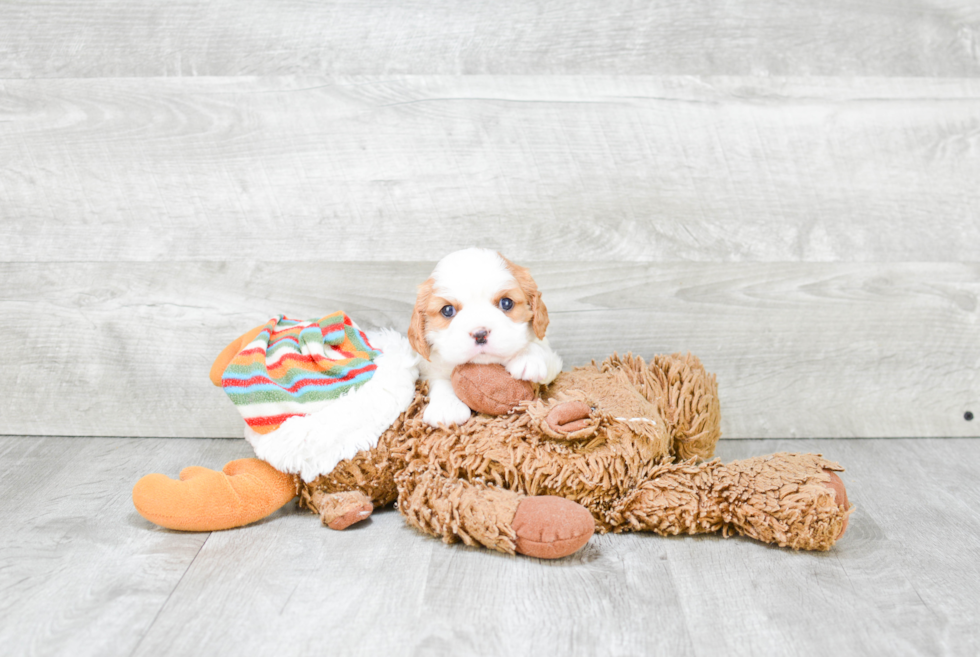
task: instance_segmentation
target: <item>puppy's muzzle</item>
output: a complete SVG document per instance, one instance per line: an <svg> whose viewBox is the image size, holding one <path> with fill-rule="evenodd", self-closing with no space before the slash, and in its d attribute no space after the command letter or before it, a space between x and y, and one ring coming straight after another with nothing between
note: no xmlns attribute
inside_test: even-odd
<svg viewBox="0 0 980 657"><path fill-rule="evenodd" d="M470 335L474 340L477 345L483 345L487 343L488 336L490 332L488 329L480 328L470 333Z"/></svg>

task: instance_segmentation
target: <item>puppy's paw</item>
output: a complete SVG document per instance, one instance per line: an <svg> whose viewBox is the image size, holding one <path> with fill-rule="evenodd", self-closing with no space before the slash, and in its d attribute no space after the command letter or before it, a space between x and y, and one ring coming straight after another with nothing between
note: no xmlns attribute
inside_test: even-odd
<svg viewBox="0 0 980 657"><path fill-rule="evenodd" d="M544 382L548 379L549 371L548 363L542 354L535 350L529 350L513 358L506 366L506 370L516 379L530 381L540 383Z"/></svg>
<svg viewBox="0 0 980 657"><path fill-rule="evenodd" d="M432 427L443 425L447 426L464 424L471 418L471 409L454 395L430 396L430 401L423 413L423 420Z"/></svg>

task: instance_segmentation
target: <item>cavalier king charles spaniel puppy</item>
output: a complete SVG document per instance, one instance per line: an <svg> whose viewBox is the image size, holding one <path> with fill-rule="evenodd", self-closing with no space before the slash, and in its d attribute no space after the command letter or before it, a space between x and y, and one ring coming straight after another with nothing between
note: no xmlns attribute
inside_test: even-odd
<svg viewBox="0 0 980 657"><path fill-rule="evenodd" d="M422 377L429 382L429 403L423 414L424 421L433 426L465 423L471 416L471 410L455 396L451 382L452 369L463 363L502 364L514 378L545 384L550 383L562 369L562 359L550 349L545 334L549 321L547 311L535 282L526 268L514 264L493 250L471 248L451 253L439 262L429 278L420 286L408 333L410 344L424 359L420 366Z"/></svg>

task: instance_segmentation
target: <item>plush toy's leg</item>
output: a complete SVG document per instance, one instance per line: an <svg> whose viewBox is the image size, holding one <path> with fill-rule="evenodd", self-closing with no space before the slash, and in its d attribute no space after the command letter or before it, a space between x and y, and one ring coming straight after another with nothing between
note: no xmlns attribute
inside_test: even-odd
<svg viewBox="0 0 980 657"><path fill-rule="evenodd" d="M554 559L570 555L586 544L595 530L595 522L588 510L576 503L560 497L546 496L530 497L478 481L474 482L445 477L435 468L408 471L399 477L399 492L398 507L411 525L428 534L440 537L447 543L461 541L469 545L479 545L510 554L519 553L534 557Z"/></svg>
<svg viewBox="0 0 980 657"><path fill-rule="evenodd" d="M742 534L761 541L795 549L828 550L843 533L853 508L849 505L843 483L834 471L841 470L840 466L811 454L791 454L781 453L724 464L719 462L664 464L656 476L640 485L636 492L625 498L609 518L617 531L644 530L665 534L721 532Z"/></svg>
<svg viewBox="0 0 980 657"><path fill-rule="evenodd" d="M595 521L590 512L581 505L571 500L555 496L530 496L522 499L519 503L512 524L516 537L516 551L521 554L539 558L554 559L570 555L585 545L595 531Z"/></svg>
<svg viewBox="0 0 980 657"><path fill-rule="evenodd" d="M185 468L177 481L161 474L146 475L137 482L133 490L133 502L138 512L149 521L166 528L187 531L210 531L227 529L249 524L269 515L289 502L296 494L294 475L282 473L264 461L250 458L232 461L225 465L222 472L196 466Z"/></svg>
<svg viewBox="0 0 980 657"><path fill-rule="evenodd" d="M310 495L307 504L310 508L320 515L323 525L336 530L342 530L370 516L374 508L371 498L359 491L349 491L329 493L322 491L315 491Z"/></svg>

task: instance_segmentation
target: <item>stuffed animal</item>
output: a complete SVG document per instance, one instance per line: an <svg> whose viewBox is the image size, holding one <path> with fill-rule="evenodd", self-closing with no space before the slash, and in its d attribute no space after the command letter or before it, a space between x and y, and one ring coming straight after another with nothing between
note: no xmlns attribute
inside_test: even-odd
<svg viewBox="0 0 980 657"><path fill-rule="evenodd" d="M145 518L167 528L196 531L226 529L257 521L298 496L300 505L318 514L326 526L340 530L369 516L373 509L395 502L409 524L443 540L543 558L563 558L581 548L595 532L650 531L665 535L716 532L745 535L764 542L797 549L828 550L843 533L852 509L837 473L843 468L816 455L779 453L724 464L712 457L720 432L716 381L694 355L655 356L649 363L630 354L560 374L550 385L539 387L514 379L499 365L463 365L454 370L453 387L459 398L479 413L462 425L431 427L422 420L427 390L419 381L408 404L374 442L312 477L295 464L290 474L258 458L229 462L221 472L195 467L184 470L176 481L159 474L145 476L133 489L134 505ZM258 334L255 330L229 345L211 372L224 371Z"/></svg>

